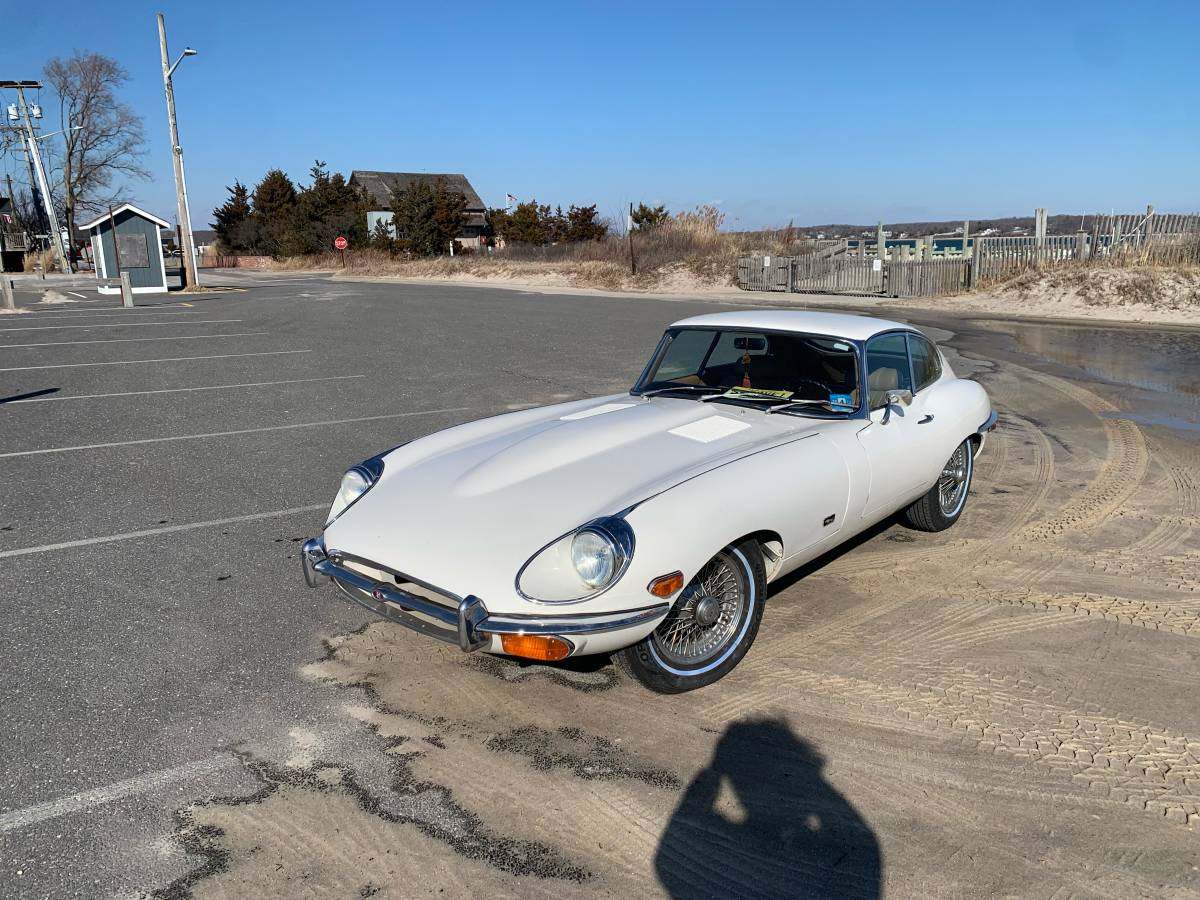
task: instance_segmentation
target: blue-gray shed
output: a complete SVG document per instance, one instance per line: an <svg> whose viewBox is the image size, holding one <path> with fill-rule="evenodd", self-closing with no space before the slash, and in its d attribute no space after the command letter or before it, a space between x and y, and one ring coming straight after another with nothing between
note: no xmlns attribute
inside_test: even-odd
<svg viewBox="0 0 1200 900"><path fill-rule="evenodd" d="M108 279L118 279L121 272L128 272L133 293L155 293L167 291L166 275L162 251L161 230L170 227L169 223L131 204L127 203L79 227L90 232L95 271L100 282L98 292L104 294L118 294L121 288L104 283ZM115 222L115 241L113 227Z"/></svg>

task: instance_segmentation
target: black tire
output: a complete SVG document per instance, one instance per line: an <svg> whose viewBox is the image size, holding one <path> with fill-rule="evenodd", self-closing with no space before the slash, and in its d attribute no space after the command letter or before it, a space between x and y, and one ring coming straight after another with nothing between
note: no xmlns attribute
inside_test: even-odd
<svg viewBox="0 0 1200 900"><path fill-rule="evenodd" d="M661 693L679 693L700 688L720 680L740 662L754 641L761 621L766 593L766 572L761 552L756 541L747 540L720 550L684 588L666 619L645 639L618 652L615 658L621 669L652 690ZM670 647L673 634L690 627L696 635L706 636L714 645L709 655L689 664L684 656L673 656ZM702 601L712 600L719 606L718 619L709 625L702 624L700 614ZM735 594L732 586L721 592L709 591L718 577L721 585L727 585L729 577L735 579L738 595L736 615L732 612Z"/></svg>
<svg viewBox="0 0 1200 900"><path fill-rule="evenodd" d="M943 468L943 472L931 489L918 500L903 510L902 517L909 526L915 529L930 532L937 532L949 528L960 518L965 507L973 474L974 441L969 438L957 447ZM954 496L954 502L948 505L944 501L944 490L948 480L961 488L961 493Z"/></svg>

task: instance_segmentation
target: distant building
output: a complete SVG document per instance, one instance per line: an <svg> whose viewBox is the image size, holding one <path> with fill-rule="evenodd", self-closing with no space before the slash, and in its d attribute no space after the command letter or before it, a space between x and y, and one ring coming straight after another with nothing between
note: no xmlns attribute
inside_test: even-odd
<svg viewBox="0 0 1200 900"><path fill-rule="evenodd" d="M29 248L26 234L21 230L17 223L15 208L9 197L0 196L0 272L22 271L24 255Z"/></svg>
<svg viewBox="0 0 1200 900"><path fill-rule="evenodd" d="M348 183L364 190L372 202L371 208L367 214L367 232L373 232L378 222L383 222L392 233L392 208L396 196L414 183L426 183L432 185L440 179L444 181L446 188L462 195L467 200L466 211L467 221L458 240L466 247L478 248L486 229L486 208L482 200L464 175L451 173L412 173L353 170Z"/></svg>
<svg viewBox="0 0 1200 900"><path fill-rule="evenodd" d="M95 273L100 282L97 289L100 294L120 294L120 287L112 284L108 280L119 278L122 273L128 273L133 293L154 293L167 291L166 273L162 252L162 231L171 227L168 222L129 203L125 203L78 227L91 233L91 255L95 262Z"/></svg>

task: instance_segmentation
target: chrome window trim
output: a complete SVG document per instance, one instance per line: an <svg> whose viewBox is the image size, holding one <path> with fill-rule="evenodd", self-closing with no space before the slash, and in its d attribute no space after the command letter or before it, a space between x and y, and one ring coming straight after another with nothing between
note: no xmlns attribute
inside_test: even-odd
<svg viewBox="0 0 1200 900"><path fill-rule="evenodd" d="M899 335L904 336L905 355L907 360L910 379L910 388L915 382L913 376L911 355L908 342L908 336L915 333L912 329L908 328L881 331L862 342L863 376L863 389L866 404L869 408L870 401L869 394L869 373L868 368L869 364L868 355L870 351L870 344L879 339ZM868 410L868 418L870 413L876 410L886 408L886 405Z"/></svg>
<svg viewBox="0 0 1200 900"><path fill-rule="evenodd" d="M865 358L862 352L864 342L837 335L805 332L782 329L755 329L716 328L712 326L684 326L675 330L680 331L711 331L718 337L724 331L806 338L842 342L854 349L858 380L865 384ZM647 386L644 382L662 353L669 344L667 340L670 329L661 338L654 354L629 392L630 396L641 397ZM846 414L844 418L852 419L868 417L863 414L866 400L861 398L858 409ZM705 358L706 363L712 349L711 345L709 353Z"/></svg>
<svg viewBox="0 0 1200 900"><path fill-rule="evenodd" d="M922 390L933 385L940 379L943 372L941 354L936 344L926 336L916 331L907 331L906 336L906 344L908 352L910 372L910 377L914 388L913 392L914 396ZM930 380L919 387L912 347L912 343L914 339L923 341L928 345L937 369L936 375Z"/></svg>

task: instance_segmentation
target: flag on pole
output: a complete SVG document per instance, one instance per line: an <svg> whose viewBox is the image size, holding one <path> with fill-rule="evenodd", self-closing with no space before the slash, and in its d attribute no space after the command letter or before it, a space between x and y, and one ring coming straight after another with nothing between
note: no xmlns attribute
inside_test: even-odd
<svg viewBox="0 0 1200 900"><path fill-rule="evenodd" d="M517 203L517 197L516 197L510 193L506 193L506 207L510 208L513 204Z"/></svg>

